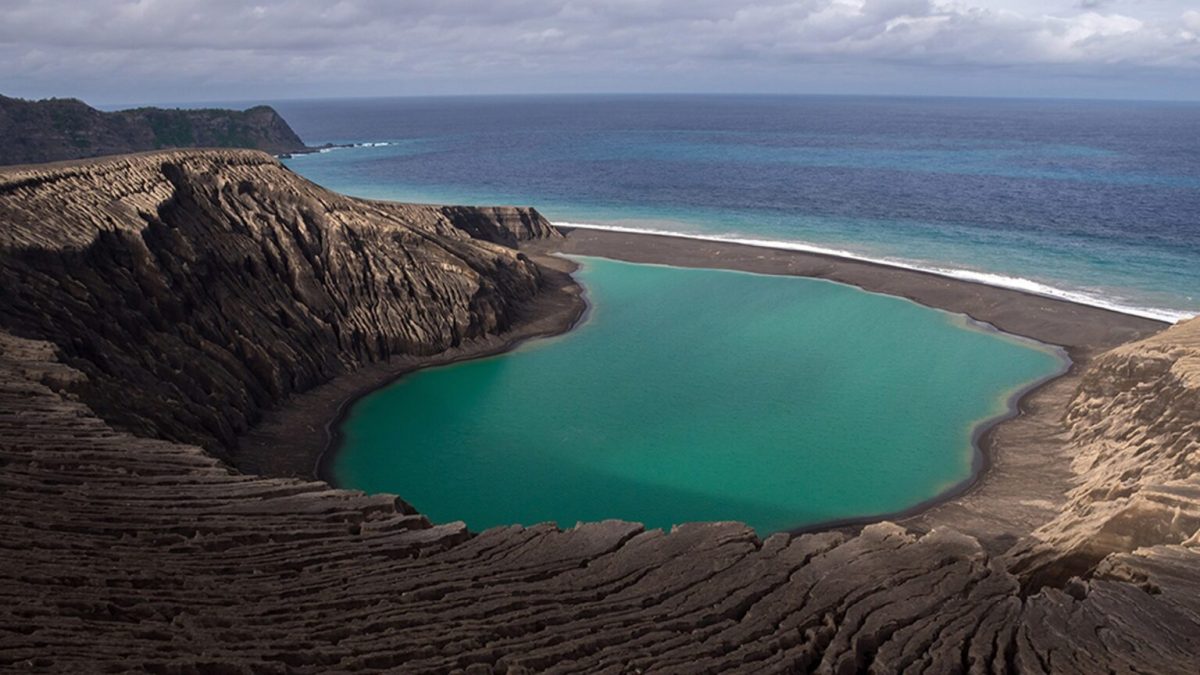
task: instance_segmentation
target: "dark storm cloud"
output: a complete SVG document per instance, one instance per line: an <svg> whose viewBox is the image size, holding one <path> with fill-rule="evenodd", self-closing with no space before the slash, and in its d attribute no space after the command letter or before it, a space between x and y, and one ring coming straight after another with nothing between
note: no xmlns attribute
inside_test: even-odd
<svg viewBox="0 0 1200 675"><path fill-rule="evenodd" d="M1039 70L1083 77L1156 77L1168 83L1175 74L1191 83L1200 69L1200 15L1187 0L924 0L597 0L438 0L340 0L265 0L256 3L227 0L7 0L0 8L0 85L34 93L106 90L108 97L239 96L260 91L271 95L332 93L401 93L405 91L634 90L662 87L787 89L789 84L841 72L868 80L881 67L916 69L1022 69L1035 79Z"/></svg>

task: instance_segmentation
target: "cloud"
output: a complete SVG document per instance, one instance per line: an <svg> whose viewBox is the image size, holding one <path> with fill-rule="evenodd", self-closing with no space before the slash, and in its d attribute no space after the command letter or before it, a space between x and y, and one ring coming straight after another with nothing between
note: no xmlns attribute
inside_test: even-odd
<svg viewBox="0 0 1200 675"><path fill-rule="evenodd" d="M1181 16L1183 24L1188 31L1200 31L1200 11L1187 11Z"/></svg>
<svg viewBox="0 0 1200 675"><path fill-rule="evenodd" d="M1057 14L998 0L577 0L335 0L90 0L8 0L0 12L0 82L69 86L156 90L251 91L256 87L361 87L363 94L386 84L511 82L516 89L538 81L619 82L624 74L632 87L648 73L673 73L679 81L709 82L715 73L748 73L755 82L827 66L868 68L873 65L925 69L972 69L1051 68L1062 74L1094 75L1102 70L1152 71L1163 77L1200 73L1200 14L1188 8L1189 0L1160 0L1151 15L1138 0L1064 0Z"/></svg>

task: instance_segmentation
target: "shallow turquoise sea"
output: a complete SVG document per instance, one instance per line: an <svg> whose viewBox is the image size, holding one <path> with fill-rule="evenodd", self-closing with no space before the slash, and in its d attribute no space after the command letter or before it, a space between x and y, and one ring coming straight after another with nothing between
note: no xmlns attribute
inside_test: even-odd
<svg viewBox="0 0 1200 675"><path fill-rule="evenodd" d="M564 336L531 342L509 354L416 372L356 402L342 427L344 442L331 467L339 485L401 495L434 521L464 520L474 531L503 524L551 521L567 527L578 521L621 518L659 527L695 520L741 520L764 534L833 520L895 512L935 497L970 477L976 457L971 435L984 423L1004 413L1013 393L1060 370L1064 361L1056 350L970 324L965 318L894 298L820 280L641 265L585 257L580 275L593 306L584 324Z"/></svg>
<svg viewBox="0 0 1200 675"><path fill-rule="evenodd" d="M1170 320L1197 314L1200 301L1200 105L1139 102L854 97L676 96L459 97L278 102L278 108L306 141L360 144L287 160L290 168L332 189L373 198L465 204L526 204L538 207L551 221L669 232L831 250Z"/></svg>

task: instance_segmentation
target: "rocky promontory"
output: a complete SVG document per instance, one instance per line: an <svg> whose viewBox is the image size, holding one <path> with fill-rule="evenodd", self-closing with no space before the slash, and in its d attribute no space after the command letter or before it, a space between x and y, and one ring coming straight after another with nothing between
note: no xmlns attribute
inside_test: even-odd
<svg viewBox="0 0 1200 675"><path fill-rule="evenodd" d="M0 248L0 310L5 328L59 344L64 361L88 376L75 392L102 417L138 435L199 444L220 457L259 418L262 410L297 392L392 355L438 353L477 337L510 329L515 311L539 291L541 269L515 250L489 241L516 239L505 223L526 221L543 226L528 236L546 235L551 229L535 211L514 209L458 210L362 201L328 192L294 175L266 154L238 151L158 153L117 158L72 169L29 169L0 175ZM469 230L457 227L454 220L471 222Z"/></svg>
<svg viewBox="0 0 1200 675"><path fill-rule="evenodd" d="M49 99L34 101L0 96L0 165L30 164L170 148L188 148L203 147L256 149L275 154L302 152L309 150L283 118L270 106L258 106L243 111L220 109L168 109L147 107L109 112L100 111L76 99Z"/></svg>
<svg viewBox="0 0 1200 675"><path fill-rule="evenodd" d="M509 334L540 299L560 291L550 270L511 244L556 233L533 210L466 210L369 202L336 195L295 176L265 154L239 151L178 151L0 173L0 548L0 669L48 672L449 672L1192 673L1200 650L1200 541L1197 531L1197 440L1200 436L1200 320L1118 348L1092 360L1056 434L1074 456L1074 489L1053 519L1012 535L1018 544L1000 554L947 526L916 533L893 523L763 540L739 523L696 523L665 532L615 520L560 528L526 523L472 534L460 523L432 524L397 497L335 489L319 481L246 475L227 464L240 432L297 393L398 356L433 355ZM552 402L530 400L530 414L546 414Z"/></svg>

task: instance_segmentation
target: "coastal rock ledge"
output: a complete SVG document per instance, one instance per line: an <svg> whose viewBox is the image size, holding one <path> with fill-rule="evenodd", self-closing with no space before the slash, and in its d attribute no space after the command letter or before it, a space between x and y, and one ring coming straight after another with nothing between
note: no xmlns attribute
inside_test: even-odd
<svg viewBox="0 0 1200 675"><path fill-rule="evenodd" d="M556 235L534 211L451 210L349 199L305 182L261 152L181 151L110 159L72 166L0 173L0 669L39 672L557 672L1194 673L1200 651L1200 320L1118 348L1091 362L1061 430L1075 451L1078 485L1058 517L1020 538L1010 552L992 556L973 538L945 528L916 535L895 524L761 540L739 523L696 523L665 532L623 522L502 527L473 535L460 523L432 524L397 497L334 489L319 481L251 476L230 468L238 435L291 395L395 354L433 354L511 330L526 305L547 292L546 269L511 246L520 238Z"/></svg>

